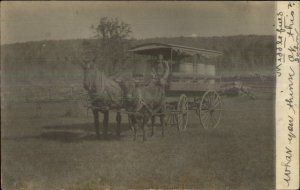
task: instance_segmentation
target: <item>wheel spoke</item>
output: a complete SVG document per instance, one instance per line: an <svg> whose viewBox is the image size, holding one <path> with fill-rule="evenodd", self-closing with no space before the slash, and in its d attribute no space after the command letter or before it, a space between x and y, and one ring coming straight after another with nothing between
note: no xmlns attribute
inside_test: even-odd
<svg viewBox="0 0 300 190"><path fill-rule="evenodd" d="M217 117L216 119L213 115L215 114L212 114L213 121L213 125L217 123Z"/></svg>
<svg viewBox="0 0 300 190"><path fill-rule="evenodd" d="M206 97L205 98L203 102L203 105L205 105L209 104L210 100L208 96Z"/></svg>
<svg viewBox="0 0 300 190"><path fill-rule="evenodd" d="M212 98L210 94L208 96L209 101L208 106L211 105Z"/></svg>
<svg viewBox="0 0 300 190"><path fill-rule="evenodd" d="M214 101L215 97L215 93L211 93L211 97L210 95L211 100L210 104L211 106Z"/></svg>
<svg viewBox="0 0 300 190"><path fill-rule="evenodd" d="M209 114L209 112L205 112L204 114L203 112L203 118L207 117Z"/></svg>
<svg viewBox="0 0 300 190"><path fill-rule="evenodd" d="M213 111L217 110L221 110L221 107L219 105L217 106L212 107L212 110L215 110Z"/></svg>
<svg viewBox="0 0 300 190"><path fill-rule="evenodd" d="M208 119L209 121L210 116L209 112L207 115L206 113L205 121L204 119L205 123L207 123Z"/></svg>
<svg viewBox="0 0 300 190"><path fill-rule="evenodd" d="M219 106L220 108L222 106L222 102L221 99L217 99L219 100L215 103L215 106Z"/></svg>
<svg viewBox="0 0 300 190"><path fill-rule="evenodd" d="M216 100L215 98L213 105L214 107L220 104L221 102L219 98L217 98Z"/></svg>
<svg viewBox="0 0 300 190"><path fill-rule="evenodd" d="M217 94L215 93L213 93L212 98L212 102L213 104L216 99L217 97Z"/></svg>
<svg viewBox="0 0 300 190"><path fill-rule="evenodd" d="M211 120L211 116L210 113L207 121L208 121L207 127L210 128Z"/></svg>

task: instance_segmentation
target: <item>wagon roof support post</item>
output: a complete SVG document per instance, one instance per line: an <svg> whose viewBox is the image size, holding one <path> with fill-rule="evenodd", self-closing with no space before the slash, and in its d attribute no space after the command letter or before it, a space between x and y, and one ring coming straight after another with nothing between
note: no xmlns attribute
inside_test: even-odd
<svg viewBox="0 0 300 190"><path fill-rule="evenodd" d="M170 52L171 50L170 55L170 76L172 76L172 75L173 69L172 71L173 65L173 51L171 47Z"/></svg>

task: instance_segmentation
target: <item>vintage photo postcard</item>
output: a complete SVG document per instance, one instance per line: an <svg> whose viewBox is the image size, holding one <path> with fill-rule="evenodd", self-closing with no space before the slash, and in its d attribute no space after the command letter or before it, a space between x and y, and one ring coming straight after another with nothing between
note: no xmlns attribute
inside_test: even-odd
<svg viewBox="0 0 300 190"><path fill-rule="evenodd" d="M299 189L299 2L223 1L119 1L47 1L7 2L0 3L1 9L1 188L7 190L91 190L114 189L185 189L218 190Z"/></svg>

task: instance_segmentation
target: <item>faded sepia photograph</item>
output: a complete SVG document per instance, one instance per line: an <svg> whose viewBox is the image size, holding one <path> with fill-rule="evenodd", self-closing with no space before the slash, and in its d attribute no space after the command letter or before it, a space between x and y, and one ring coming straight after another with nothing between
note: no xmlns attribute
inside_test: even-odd
<svg viewBox="0 0 300 190"><path fill-rule="evenodd" d="M268 2L176 1L124 1L120 2L76 1L63 2L53 1L29 1L25 2L1 2L1 188L7 190L89 190L112 189L176 189L241 190L275 189L275 111L276 67L275 2Z"/></svg>

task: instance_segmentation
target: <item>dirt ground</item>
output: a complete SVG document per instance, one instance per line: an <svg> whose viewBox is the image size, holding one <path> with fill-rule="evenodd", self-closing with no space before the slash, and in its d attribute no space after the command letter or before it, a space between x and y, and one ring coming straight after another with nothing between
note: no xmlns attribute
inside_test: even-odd
<svg viewBox="0 0 300 190"><path fill-rule="evenodd" d="M139 189L160 188L164 189L171 188L184 189L182 188L209 189L275 189L275 138L274 106L273 97L269 95L260 97L256 100L251 100L246 97L223 98L224 110L220 124L216 129L206 130L202 128L197 117L193 112L189 112L189 123L187 131L179 133L174 127L167 128L165 138L161 137L159 125L157 126L155 136L150 138L144 143L140 135L137 142L133 142L133 134L128 125L127 117L124 115L122 123L122 136L118 140L114 135L115 119L113 113L110 118L110 128L111 134L108 140L96 140L93 126L91 114L87 117L85 111L77 117L66 117L64 109L67 105L63 103L45 105L37 116L35 105L27 103L9 106L1 110L1 162L2 188L8 190L44 190L68 190L125 189L130 188Z"/></svg>

